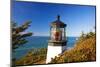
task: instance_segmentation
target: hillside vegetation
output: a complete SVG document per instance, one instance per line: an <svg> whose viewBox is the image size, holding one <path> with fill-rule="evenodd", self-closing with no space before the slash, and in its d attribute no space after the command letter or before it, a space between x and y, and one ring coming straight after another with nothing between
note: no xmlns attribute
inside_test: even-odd
<svg viewBox="0 0 100 67"><path fill-rule="evenodd" d="M92 61L95 61L96 59L96 37L94 32L91 32L87 34L82 34L81 36L76 43L74 47L75 48L69 49L71 50L66 50L63 54L59 55L59 57L52 58L52 60L50 64L53 63L65 63L78 62Z"/></svg>
<svg viewBox="0 0 100 67"><path fill-rule="evenodd" d="M54 58L50 58L52 59L50 63L48 64L60 63L64 63L79 62L94 61L96 60L96 37L94 32L90 32L86 34L82 34L78 39L74 47L70 49L65 51L64 53L59 55L59 57L54 56L56 57ZM46 60L47 49L45 48L41 48L39 49L34 49L27 53L25 56L18 60L16 60L16 65L25 65L40 64L45 64Z"/></svg>
<svg viewBox="0 0 100 67"><path fill-rule="evenodd" d="M45 64L46 56L47 52L46 54L47 50L46 48L39 48L41 49L37 48L39 49L33 49L29 52L23 57L20 59L16 61L16 65L26 65L39 64Z"/></svg>

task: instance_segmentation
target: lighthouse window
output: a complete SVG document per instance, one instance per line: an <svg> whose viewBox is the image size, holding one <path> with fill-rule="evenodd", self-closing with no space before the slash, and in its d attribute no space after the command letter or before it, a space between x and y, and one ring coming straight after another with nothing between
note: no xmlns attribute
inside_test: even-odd
<svg viewBox="0 0 100 67"><path fill-rule="evenodd" d="M56 29L57 28L52 28L51 31L51 40L54 40L55 39L53 34L55 33Z"/></svg>
<svg viewBox="0 0 100 67"><path fill-rule="evenodd" d="M61 28L53 27L51 29L51 40L55 40L58 41L62 40L66 40L65 28Z"/></svg>

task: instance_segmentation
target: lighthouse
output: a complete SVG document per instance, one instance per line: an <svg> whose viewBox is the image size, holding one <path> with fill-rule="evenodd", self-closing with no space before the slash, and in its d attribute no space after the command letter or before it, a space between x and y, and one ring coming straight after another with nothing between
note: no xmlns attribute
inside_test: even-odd
<svg viewBox="0 0 100 67"><path fill-rule="evenodd" d="M67 43L66 36L66 24L63 24L65 23L60 20L60 15L58 15L56 21L52 22L50 26L50 38L48 42L48 46L47 53L46 63L50 63L52 57L53 59L56 55L58 58L58 55L63 53L66 48L66 41Z"/></svg>

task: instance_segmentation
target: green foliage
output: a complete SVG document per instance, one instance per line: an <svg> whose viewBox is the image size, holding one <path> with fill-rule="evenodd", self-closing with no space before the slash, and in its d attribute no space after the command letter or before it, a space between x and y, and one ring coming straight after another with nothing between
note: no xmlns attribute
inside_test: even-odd
<svg viewBox="0 0 100 67"><path fill-rule="evenodd" d="M18 60L16 60L16 65L26 65L39 64L45 64L46 57L47 51L47 49L45 48L40 48L36 49L34 48L28 52L25 56Z"/></svg>
<svg viewBox="0 0 100 67"><path fill-rule="evenodd" d="M25 22L23 25L19 26L16 26L18 25L14 22L12 22L12 50L15 54L15 49L24 44L28 42L25 38L31 36L33 34L31 32L25 33L24 33L27 28L28 30L28 28L30 25L31 21L27 21L29 22ZM16 59L14 56L12 59L12 67L15 67L17 65L15 63ZM14 53L13 56L15 55Z"/></svg>
<svg viewBox="0 0 100 67"><path fill-rule="evenodd" d="M67 50L62 54L59 55L59 57L55 56L55 58L51 58L51 62L49 64L59 63L63 63L78 62L93 61L97 60L96 59L96 38L94 37L96 37L94 32L90 32L88 33L83 35L79 37L75 45L72 49ZM34 49L34 48L28 52L25 56L18 60L16 60L16 65L25 65L40 64L45 64L46 59L47 49L46 48Z"/></svg>
<svg viewBox="0 0 100 67"><path fill-rule="evenodd" d="M25 30L29 28L27 27L29 27L31 22L29 21L27 22L26 22L22 25L21 26L17 26L17 24L13 22L12 23L12 49L15 49L24 44L27 43L27 40L24 38L30 36L33 34L29 32L30 33L24 33Z"/></svg>
<svg viewBox="0 0 100 67"><path fill-rule="evenodd" d="M85 33L83 37L83 33L81 37L80 35L80 37L74 47L75 48L73 48L69 50L67 50L62 54L58 57L52 58L50 65L52 63L63 63L68 62L66 63L73 62L80 62L91 61L95 61L96 59L96 44L95 33L94 32L90 32L86 34Z"/></svg>

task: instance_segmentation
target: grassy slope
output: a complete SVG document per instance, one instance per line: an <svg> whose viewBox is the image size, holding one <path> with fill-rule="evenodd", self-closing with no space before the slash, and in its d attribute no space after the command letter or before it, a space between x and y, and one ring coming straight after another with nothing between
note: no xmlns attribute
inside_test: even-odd
<svg viewBox="0 0 100 67"><path fill-rule="evenodd" d="M61 57L56 57L53 59L52 59L51 63L63 63L68 62L66 63L71 62L81 62L85 61L83 62L88 61L95 61L96 59L96 43L95 34L92 34L92 36L87 36L86 34L86 37L82 38L81 36L80 38L74 47L75 48L69 49L71 50L67 50L61 55L59 56Z"/></svg>
<svg viewBox="0 0 100 67"><path fill-rule="evenodd" d="M93 32L92 34L90 33L84 36L81 36L74 47L75 48L69 49L71 50L67 50L61 55L58 56L60 57L54 57L56 58L52 59L51 63L65 63L66 62L67 63L72 62L76 62L91 61L95 61L96 59L96 42L95 35ZM16 65L25 65L40 64L45 64L46 59L46 55L47 49L43 48L41 49L39 49L36 51L33 50L30 52L25 56L19 60L16 61Z"/></svg>
<svg viewBox="0 0 100 67"><path fill-rule="evenodd" d="M46 54L47 49L45 48L40 48L42 49L39 49L35 50L37 49L33 50L35 49L32 50L26 55L20 59L16 61L16 65L26 65L39 64L45 64Z"/></svg>

